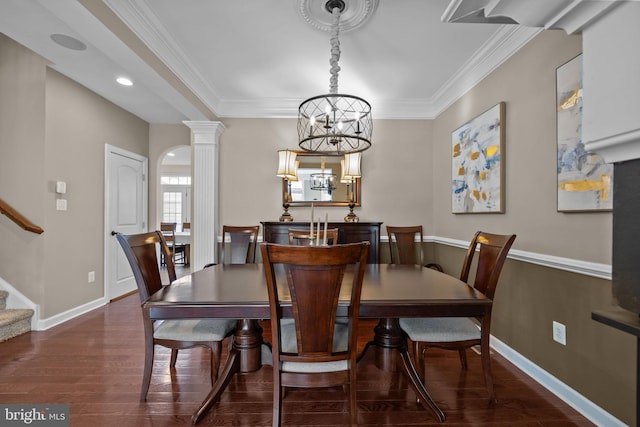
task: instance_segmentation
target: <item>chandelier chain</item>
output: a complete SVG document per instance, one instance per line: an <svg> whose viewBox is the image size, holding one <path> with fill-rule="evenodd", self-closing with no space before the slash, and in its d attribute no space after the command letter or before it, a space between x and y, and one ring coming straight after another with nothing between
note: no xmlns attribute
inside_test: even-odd
<svg viewBox="0 0 640 427"><path fill-rule="evenodd" d="M332 23L332 31L330 39L331 46L330 71L331 75L330 80L330 94L338 94L338 74L340 70L338 63L340 56L339 28L340 12L340 8L336 7L332 11L333 22Z"/></svg>

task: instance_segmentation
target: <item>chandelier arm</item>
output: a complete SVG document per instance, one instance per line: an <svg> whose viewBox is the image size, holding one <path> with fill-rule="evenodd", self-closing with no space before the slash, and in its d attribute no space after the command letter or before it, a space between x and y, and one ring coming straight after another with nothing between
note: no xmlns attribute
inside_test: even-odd
<svg viewBox="0 0 640 427"><path fill-rule="evenodd" d="M338 94L338 74L340 70L338 63L340 56L339 28L340 12L340 8L334 7L332 11L333 22L332 25L332 32L330 40L331 46L330 71L331 75L330 80L330 94Z"/></svg>

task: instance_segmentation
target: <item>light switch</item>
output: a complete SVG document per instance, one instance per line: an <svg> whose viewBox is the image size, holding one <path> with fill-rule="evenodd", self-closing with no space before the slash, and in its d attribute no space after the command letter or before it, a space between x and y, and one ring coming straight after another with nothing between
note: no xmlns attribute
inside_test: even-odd
<svg viewBox="0 0 640 427"><path fill-rule="evenodd" d="M67 200L65 199L57 199L56 202L56 210L61 211L67 211Z"/></svg>
<svg viewBox="0 0 640 427"><path fill-rule="evenodd" d="M56 184L56 193L61 194L65 194L66 192L66 182L62 181L57 181Z"/></svg>

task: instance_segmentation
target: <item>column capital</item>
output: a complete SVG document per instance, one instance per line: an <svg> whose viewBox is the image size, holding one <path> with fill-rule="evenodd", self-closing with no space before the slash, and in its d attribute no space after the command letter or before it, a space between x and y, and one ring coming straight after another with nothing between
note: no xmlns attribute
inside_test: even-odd
<svg viewBox="0 0 640 427"><path fill-rule="evenodd" d="M183 121L183 123L191 129L192 137L192 143L217 143L219 137L225 129L224 123L217 121Z"/></svg>

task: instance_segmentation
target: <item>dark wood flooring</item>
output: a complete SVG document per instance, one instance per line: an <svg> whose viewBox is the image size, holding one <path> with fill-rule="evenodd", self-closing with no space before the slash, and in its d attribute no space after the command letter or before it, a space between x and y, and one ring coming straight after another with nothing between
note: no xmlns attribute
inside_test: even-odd
<svg viewBox="0 0 640 427"><path fill-rule="evenodd" d="M48 330L28 333L0 344L0 403L39 404L70 404L70 426L111 427L141 426L162 427L190 425L192 413L209 390L208 355L201 349L180 351L176 372L169 372L169 350L156 346L156 363L147 402L138 402L143 363L143 333L138 295L134 294ZM358 366L358 417L360 426L521 426L592 426L590 422L499 356L494 354L493 364L498 404L488 408L479 356L469 351L469 371L462 371L455 351L430 350L428 354L428 388L448 418L442 425L418 404L408 384L399 374L380 371L373 362L374 352L370 350ZM198 425L203 426L271 426L272 368L266 365L257 372L236 376L213 409ZM347 423L345 395L341 389L288 390L285 399L283 423L289 426L335 426ZM361 326L362 345L372 336L372 321Z"/></svg>

